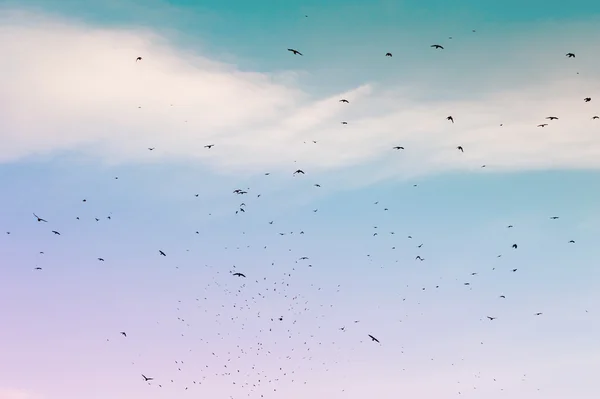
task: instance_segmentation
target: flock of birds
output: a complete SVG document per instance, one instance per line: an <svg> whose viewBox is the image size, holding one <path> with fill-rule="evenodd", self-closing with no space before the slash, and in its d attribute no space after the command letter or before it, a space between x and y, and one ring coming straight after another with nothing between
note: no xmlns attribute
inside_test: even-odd
<svg viewBox="0 0 600 399"><path fill-rule="evenodd" d="M295 377L296 370L292 364L310 364L315 360L311 353L311 345L321 345L316 332L308 337L303 333L295 331L296 323L303 315L316 311L293 279L299 263L310 261L308 256L302 256L294 260L289 267L281 266L282 274L276 281L260 275L251 275L246 271L230 270L225 278L236 279L228 282L217 272L205 288L204 301L209 301L213 290L220 290L233 297L228 313L220 308L215 316L233 336L235 331L241 339L254 327L257 337L250 337L250 341L256 339L255 344L247 347L238 344L220 352L215 349L211 356L220 364L221 370L197 370L193 372L198 376L185 379L176 377L156 376L142 369L138 370L139 381L153 387L161 388L168 384L179 384L183 391L211 383L211 376L225 378L249 397L269 397L277 392L277 386L284 381L302 385L310 382ZM280 335L296 342L299 346L286 353L278 353L274 347L266 348L264 333L275 331ZM264 303L282 302L287 308L289 315L266 316L256 309L264 309ZM389 342L381 342L376 331L362 330L361 334L365 340L375 344L385 345ZM192 325L186 316L179 313L177 319L183 336L187 334ZM173 362L174 374L183 372L187 365L181 358ZM200 295L193 304L197 311L212 312L210 306L202 307ZM33 212L33 221L42 224L51 224L48 220ZM556 116L547 116L548 122L536 125L542 129L560 118ZM233 194L239 196L249 195L250 189L235 188ZM236 214L246 213L247 207L243 201L235 210ZM127 340L136 339L125 331L114 332ZM250 360L246 369L235 363L242 358ZM168 257L167 251L157 248L156 256ZM303 169L293 170L292 176L307 175ZM431 44L433 50L447 50L441 44ZM444 118L450 123L460 123L450 114ZM287 48L293 55L304 56L302 52L292 48ZM204 146L208 151L219 147L211 143ZM391 150L400 151L405 150L405 146L397 145ZM275 375L266 370L274 366L279 374ZM49 234L60 236L60 231L50 229ZM322 362L323 370L328 371L330 363ZM424 262L425 258L416 254L415 261ZM498 318L493 315L484 315L491 322ZM461 145L457 145L456 150L462 153L466 149ZM347 326L338 326L342 333L348 331ZM338 101L343 104L350 104L349 100L343 98ZM574 53L566 53L568 59L576 58ZM350 324L357 325L360 320L348 320ZM283 329L276 325L284 323L291 320ZM383 55L389 58L394 57L390 51ZM583 97L585 103L591 102L591 97ZM519 245L515 242L510 248L517 250ZM105 257L99 256L97 262L105 262ZM280 236L294 233L279 231ZM497 296L501 300L507 299L505 294ZM542 316L543 312L535 312L532 316ZM274 220L264 220L270 225L274 225ZM550 216L550 220L558 220L559 216ZM177 310L184 306L178 300ZM139 55L134 62L144 61ZM592 115L592 120L600 119L598 115ZM42 267L36 266L35 271L43 271ZM320 304L319 309L327 308L326 304ZM516 273L518 268L510 268L511 272ZM156 147L148 147L148 151L154 151ZM306 234L303 230L295 233L302 235ZM75 220L80 220L80 216L74 215ZM211 342L202 342L210 347ZM303 263L310 268L314 265ZM112 220L110 216L106 216L106 220ZM576 244L571 239L568 244ZM377 230L372 236L378 236ZM342 121L343 126L349 121ZM271 172L264 172L267 177ZM98 223L101 218L94 218ZM465 287L471 282L464 282ZM316 188L322 187L315 183ZM422 248L422 243L416 247ZM87 199L81 201L86 204Z"/></svg>

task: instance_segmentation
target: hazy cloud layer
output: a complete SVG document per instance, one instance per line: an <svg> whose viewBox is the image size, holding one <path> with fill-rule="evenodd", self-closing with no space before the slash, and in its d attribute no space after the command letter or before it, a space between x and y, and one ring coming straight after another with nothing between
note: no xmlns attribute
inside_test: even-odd
<svg viewBox="0 0 600 399"><path fill-rule="evenodd" d="M0 162L14 162L30 156L76 151L111 162L148 162L174 160L195 160L225 172L260 172L280 167L325 170L369 163L378 167L378 173L389 177L479 168L483 163L493 170L600 167L600 121L591 118L600 114L600 78L583 73L548 74L548 80L503 90L502 81L492 82L474 100L454 100L444 95L443 100L435 101L435 88L423 86L422 92L415 83L403 88L387 86L374 75L371 81L329 98L316 98L302 89L293 71L281 74L252 73L172 47L167 40L149 31L105 30L28 14L3 12L0 30L0 50L3 55L0 98ZM556 63L579 62L556 53ZM544 118L553 115L561 119L548 122ZM454 125L445 119L450 114L456 119ZM406 147L404 151L392 151L395 145ZM338 103L339 98L349 99L349 104ZM216 144L211 150L203 148L206 144ZM592 97L592 102L584 103L583 97ZM283 50L281 57L293 57ZM455 148L460 145L466 152L462 153ZM549 122L545 129L536 125Z"/></svg>

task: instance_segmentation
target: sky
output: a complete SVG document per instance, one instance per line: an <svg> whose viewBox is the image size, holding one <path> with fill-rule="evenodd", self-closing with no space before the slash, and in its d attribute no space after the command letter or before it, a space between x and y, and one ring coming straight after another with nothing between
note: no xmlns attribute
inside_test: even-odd
<svg viewBox="0 0 600 399"><path fill-rule="evenodd" d="M418 1L379 1L87 0L5 0L0 2L0 315L0 399L274 398L377 397L526 399L595 398L596 372L600 365L600 272L596 264L600 256L600 118L600 52L600 5L591 1Z"/></svg>

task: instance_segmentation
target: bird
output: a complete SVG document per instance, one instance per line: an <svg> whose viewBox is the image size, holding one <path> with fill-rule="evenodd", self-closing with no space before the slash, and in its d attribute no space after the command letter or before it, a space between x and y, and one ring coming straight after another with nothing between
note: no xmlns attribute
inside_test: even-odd
<svg viewBox="0 0 600 399"><path fill-rule="evenodd" d="M368 335L371 339L371 340L375 342L380 343L380 341L376 338L373 336L369 334Z"/></svg>
<svg viewBox="0 0 600 399"><path fill-rule="evenodd" d="M345 99L340 99L339 102L345 103L349 103L349 101Z"/></svg>
<svg viewBox="0 0 600 399"><path fill-rule="evenodd" d="M33 212L34 217L36 217L38 222L46 222L47 224L47 220L46 220L42 218L41 218L34 213Z"/></svg>
<svg viewBox="0 0 600 399"><path fill-rule="evenodd" d="M404 147L400 146L396 146L392 148L395 150L404 150Z"/></svg>
<svg viewBox="0 0 600 399"><path fill-rule="evenodd" d="M574 240L570 240L569 243L575 243L575 241Z"/></svg>
<svg viewBox="0 0 600 399"><path fill-rule="evenodd" d="M126 332L121 331L120 334L124 336L124 337L128 337L127 336Z"/></svg>
<svg viewBox="0 0 600 399"><path fill-rule="evenodd" d="M102 258L97 258L99 262L100 261L104 262L105 260Z"/></svg>
<svg viewBox="0 0 600 399"><path fill-rule="evenodd" d="M346 121L342 121L341 124L346 125L347 125L347 122Z"/></svg>
<svg viewBox="0 0 600 399"><path fill-rule="evenodd" d="M155 148L156 147L149 147L148 150L153 151Z"/></svg>
<svg viewBox="0 0 600 399"><path fill-rule="evenodd" d="M54 231L53 229L52 233L54 233L56 235L61 235L58 231Z"/></svg>
<svg viewBox="0 0 600 399"><path fill-rule="evenodd" d="M544 313L540 312L535 313L536 316L542 315Z"/></svg>
<svg viewBox="0 0 600 399"><path fill-rule="evenodd" d="M247 277L242 273L236 272L238 273L233 273L233 276L241 277L245 277L243 278Z"/></svg>
<svg viewBox="0 0 600 399"><path fill-rule="evenodd" d="M575 54L570 52L566 54L566 57L571 58L575 58Z"/></svg>
<svg viewBox="0 0 600 399"><path fill-rule="evenodd" d="M449 121L452 121L450 122L454 123L454 120L452 116L448 116L446 119Z"/></svg>
<svg viewBox="0 0 600 399"><path fill-rule="evenodd" d="M146 376L142 374L142 378L143 377L145 381L150 381L154 379L155 378L150 377L146 377Z"/></svg>
<svg viewBox="0 0 600 399"><path fill-rule="evenodd" d="M591 101L591 97L586 97L585 99L584 97L584 102L590 102Z"/></svg>
<svg viewBox="0 0 600 399"><path fill-rule="evenodd" d="M299 174L303 174L304 176L305 172L300 169L296 170L293 174L294 175Z"/></svg>
<svg viewBox="0 0 600 399"><path fill-rule="evenodd" d="M159 250L159 254L166 257L165 251L164 253L162 250L161 250Z"/></svg>
<svg viewBox="0 0 600 399"><path fill-rule="evenodd" d="M425 261L424 260L424 258L419 257L421 256L416 256L415 260Z"/></svg>
<svg viewBox="0 0 600 399"><path fill-rule="evenodd" d="M287 49L290 53L291 51L294 55L298 55L302 56L303 54L297 50L289 48Z"/></svg>
<svg viewBox="0 0 600 399"><path fill-rule="evenodd" d="M549 124L544 124L546 123L537 125L537 127L542 127L542 128L547 126Z"/></svg>
<svg viewBox="0 0 600 399"><path fill-rule="evenodd" d="M464 152L464 150L462 146L459 146L456 148L462 152Z"/></svg>
<svg viewBox="0 0 600 399"><path fill-rule="evenodd" d="M598 116L593 116L592 118L593 120L598 119L600 119L600 117Z"/></svg>
<svg viewBox="0 0 600 399"><path fill-rule="evenodd" d="M491 321L495 320L496 318L497 317L493 317L487 316L487 318Z"/></svg>
<svg viewBox="0 0 600 399"><path fill-rule="evenodd" d="M550 117L546 117L545 119L552 120L557 120L560 118L553 116L548 116Z"/></svg>
<svg viewBox="0 0 600 399"><path fill-rule="evenodd" d="M444 49L444 47L440 45L436 44L434 44L429 47L431 47L437 49Z"/></svg>
<svg viewBox="0 0 600 399"><path fill-rule="evenodd" d="M501 298L505 299L507 297L504 295L500 295L499 298Z"/></svg>
<svg viewBox="0 0 600 399"><path fill-rule="evenodd" d="M559 217L557 216L553 216L549 218L553 220L559 219Z"/></svg>
<svg viewBox="0 0 600 399"><path fill-rule="evenodd" d="M204 148L208 148L209 149L213 147L215 145L213 144L208 144L210 145L205 145Z"/></svg>
<svg viewBox="0 0 600 399"><path fill-rule="evenodd" d="M136 59L136 62L143 60L142 59L141 55L140 57L139 55Z"/></svg>
<svg viewBox="0 0 600 399"><path fill-rule="evenodd" d="M40 267L35 267L34 270L42 270L42 268Z"/></svg>
<svg viewBox="0 0 600 399"><path fill-rule="evenodd" d="M392 53L389 52L384 55L387 57L392 57Z"/></svg>
<svg viewBox="0 0 600 399"><path fill-rule="evenodd" d="M512 247L513 249L517 249L518 245L517 247L517 244L513 244Z"/></svg>

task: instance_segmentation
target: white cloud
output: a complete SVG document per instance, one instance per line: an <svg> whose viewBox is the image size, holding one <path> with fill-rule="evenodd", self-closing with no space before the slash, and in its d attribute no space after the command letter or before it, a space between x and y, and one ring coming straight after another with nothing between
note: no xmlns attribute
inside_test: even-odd
<svg viewBox="0 0 600 399"><path fill-rule="evenodd" d="M149 31L111 30L87 27L72 21L52 19L43 16L4 11L0 16L0 51L3 55L0 83L0 162L13 162L29 156L75 150L112 162L149 162L165 160L196 160L226 172L256 172L282 167L318 171L370 163L372 178L385 178L395 175L409 176L453 170L478 169L484 163L489 170L561 168L600 168L600 120L590 119L600 113L600 79L582 75L551 76L553 80L504 91L500 83L490 83L494 90L484 90L472 100L421 100L429 95L370 83L329 98L315 98L298 86L295 72L269 74L242 72L234 66L212 61L208 58L175 49L163 38ZM561 117L544 128L535 127L550 115ZM390 149L395 145L405 146L401 153ZM339 98L347 98L351 104L339 104ZM445 121L447 115L453 115L456 123ZM216 144L212 150L203 149L205 144ZM594 99L589 104L582 101L588 95ZM559 54L561 62L575 62L570 60ZM464 146L464 154L455 149L458 145ZM134 62L137 56L143 56L142 62ZM282 51L281 57L293 56ZM157 147L152 153L146 147Z"/></svg>

